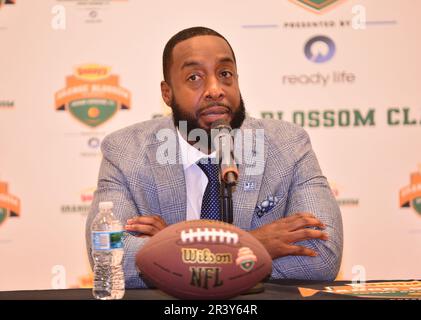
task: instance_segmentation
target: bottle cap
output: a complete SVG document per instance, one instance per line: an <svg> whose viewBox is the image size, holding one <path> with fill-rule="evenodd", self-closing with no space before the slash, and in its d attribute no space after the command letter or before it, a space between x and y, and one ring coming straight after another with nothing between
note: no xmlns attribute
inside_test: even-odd
<svg viewBox="0 0 421 320"><path fill-rule="evenodd" d="M113 208L113 202L109 201L105 201L107 202L100 202L99 205L99 210L109 210Z"/></svg>

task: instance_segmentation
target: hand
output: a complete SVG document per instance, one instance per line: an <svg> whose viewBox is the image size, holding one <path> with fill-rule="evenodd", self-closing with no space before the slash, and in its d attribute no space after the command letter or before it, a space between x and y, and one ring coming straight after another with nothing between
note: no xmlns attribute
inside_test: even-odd
<svg viewBox="0 0 421 320"><path fill-rule="evenodd" d="M302 256L310 256L314 257L318 255L315 251L305 247L291 244L299 241L315 239L328 240L328 234L319 230L310 229L306 227L317 227L325 230L325 225L313 215L309 213L298 213L275 221L249 232L254 236L263 244L273 259L289 255Z"/></svg>
<svg viewBox="0 0 421 320"><path fill-rule="evenodd" d="M154 235L167 226L166 222L158 215L148 215L146 216L139 216L129 219L125 228L129 232L135 232L139 233L138 237L145 237Z"/></svg>

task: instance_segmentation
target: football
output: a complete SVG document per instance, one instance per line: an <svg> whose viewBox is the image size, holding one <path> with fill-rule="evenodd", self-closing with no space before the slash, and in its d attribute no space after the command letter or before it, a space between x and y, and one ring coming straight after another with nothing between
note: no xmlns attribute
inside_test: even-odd
<svg viewBox="0 0 421 320"><path fill-rule="evenodd" d="M262 244L249 233L233 225L219 221L209 220L195 220L181 222L167 227L152 237L139 251L136 256L136 263L142 275L159 289L172 296L182 299L228 299L246 292L270 274L272 269L272 259Z"/></svg>

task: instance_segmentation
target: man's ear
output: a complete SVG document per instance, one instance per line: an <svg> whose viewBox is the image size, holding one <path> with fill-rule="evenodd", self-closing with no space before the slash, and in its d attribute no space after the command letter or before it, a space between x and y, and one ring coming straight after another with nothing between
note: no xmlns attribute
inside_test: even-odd
<svg viewBox="0 0 421 320"><path fill-rule="evenodd" d="M166 81L162 81L161 84L161 94L164 101L169 107L171 107L172 97L172 90L168 83Z"/></svg>

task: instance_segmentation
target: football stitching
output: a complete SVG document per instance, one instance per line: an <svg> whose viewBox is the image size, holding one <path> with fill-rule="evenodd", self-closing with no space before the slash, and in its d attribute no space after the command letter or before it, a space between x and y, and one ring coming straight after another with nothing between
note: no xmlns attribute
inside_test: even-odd
<svg viewBox="0 0 421 320"><path fill-rule="evenodd" d="M216 242L219 237L219 243L237 244L239 240L238 234L233 232L223 230L223 229L208 228L200 229L202 228L191 229L191 227L188 231L184 230L181 231L181 239L182 243L188 243L186 242L192 243L196 241L199 242L203 241L208 242Z"/></svg>

